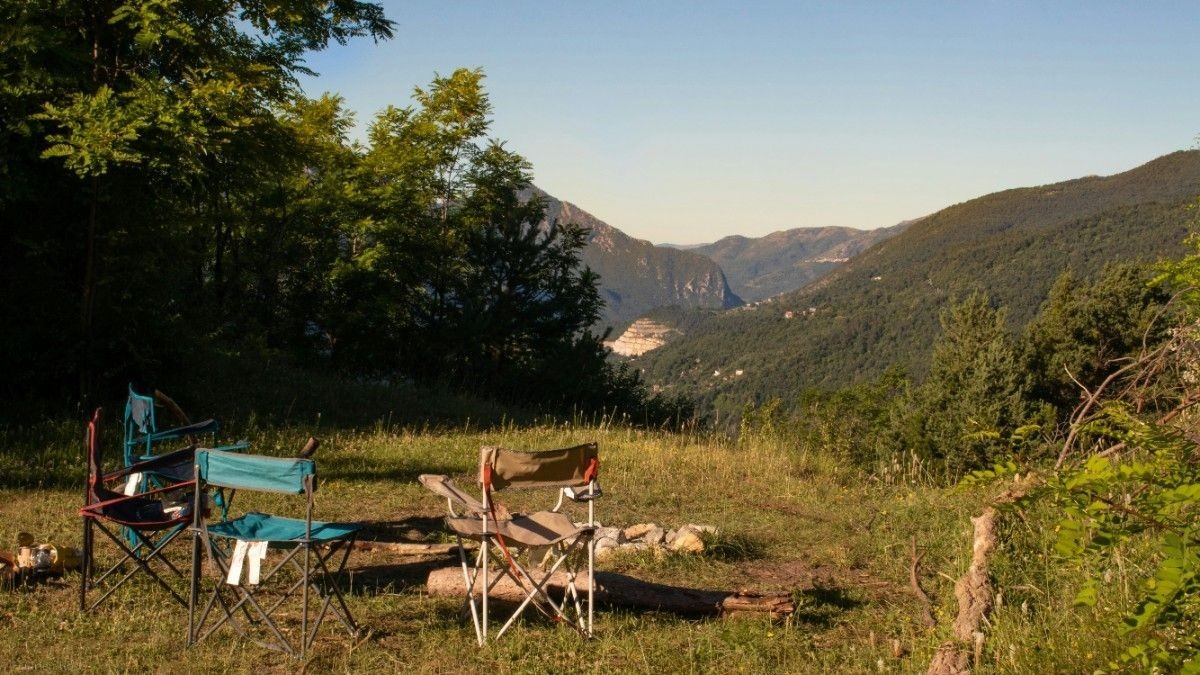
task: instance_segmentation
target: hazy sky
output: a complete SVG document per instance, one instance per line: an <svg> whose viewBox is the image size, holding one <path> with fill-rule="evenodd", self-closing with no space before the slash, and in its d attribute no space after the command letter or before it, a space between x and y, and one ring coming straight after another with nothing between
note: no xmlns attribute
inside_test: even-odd
<svg viewBox="0 0 1200 675"><path fill-rule="evenodd" d="M657 242L699 243L730 234L762 235L778 229L832 225L872 228L887 225L1000 189L1122 171L1174 150L1194 147L1200 130L1200 4L1193 2L872 2L501 2L383 2L397 26L395 39L377 45L363 39L308 58L320 78L303 80L307 93L338 92L364 125L387 104L409 105L412 87L460 67L482 67L495 112L493 135L532 161L537 185L633 235Z"/></svg>

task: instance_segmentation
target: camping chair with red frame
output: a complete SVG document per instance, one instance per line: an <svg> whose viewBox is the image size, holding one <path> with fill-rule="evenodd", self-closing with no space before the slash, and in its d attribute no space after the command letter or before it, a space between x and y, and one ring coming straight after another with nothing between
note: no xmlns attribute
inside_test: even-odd
<svg viewBox="0 0 1200 675"><path fill-rule="evenodd" d="M557 450L526 452L494 447L481 448L479 478L483 501L474 499L453 484L447 475L423 475L418 478L427 488L448 500L449 514L445 522L457 538L466 592L465 604L474 625L478 644L482 646L488 640L489 596L503 578L511 579L525 597L494 636L500 638L529 605L550 619L574 627L583 637L591 637L593 628L595 535L595 499L602 495L598 481L598 446L593 443ZM510 514L494 500L493 493L508 488L553 488L558 494L554 508L527 514ZM567 502L587 503L587 521L577 525L563 509ZM551 598L550 586L559 582L553 578L561 568L562 596ZM538 563L542 570L532 572L520 563L519 554L528 552L531 566ZM464 540L480 542L473 562L468 555ZM577 581L583 575L586 579L586 601L582 596Z"/></svg>
<svg viewBox="0 0 1200 675"><path fill-rule="evenodd" d="M202 449L196 452L194 467L196 484L201 491L210 488L303 495L307 498L304 519L269 515L252 511L232 520L209 523L198 501L194 514L188 645L202 641L226 624L260 646L303 657L314 641L325 616L333 611L353 638L359 633L336 579L343 572L360 524L313 521L316 464L307 457L286 458L249 455ZM280 619L271 616L299 591L300 597L299 649L286 637ZM204 607L198 606L204 555L212 561L219 576ZM282 557L268 570L262 566L269 549L283 549ZM269 606L256 593L269 587L279 591ZM317 592L319 607L314 612L310 606L310 588ZM302 455L314 451L316 442L311 438ZM297 579L284 578L283 569L296 574Z"/></svg>
<svg viewBox="0 0 1200 675"><path fill-rule="evenodd" d="M152 472L162 476L177 474L179 465L189 465L196 448L188 447L104 474L99 429L103 410L97 407L88 425L86 442L89 469L85 493L85 505L79 510L83 521L83 550L81 566L80 606L83 611L95 608L140 571L146 574L183 606L187 605L181 594L152 567L153 562L183 580L184 575L164 554L164 550L186 527L190 520L194 479L175 480L149 491L128 495L108 487L123 484L130 493L129 475ZM95 530L104 534L120 550L120 559L100 573L95 575L93 568L98 561ZM89 593L99 592L100 596L89 604Z"/></svg>

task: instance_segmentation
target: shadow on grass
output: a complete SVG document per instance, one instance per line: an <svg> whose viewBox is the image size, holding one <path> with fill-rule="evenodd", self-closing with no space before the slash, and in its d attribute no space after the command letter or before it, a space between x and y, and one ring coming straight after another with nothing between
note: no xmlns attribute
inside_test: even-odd
<svg viewBox="0 0 1200 675"><path fill-rule="evenodd" d="M716 535L706 535L702 537L705 543L704 556L726 562L734 562L756 560L764 558L766 554L764 544L750 537L740 534L731 534L720 533Z"/></svg>
<svg viewBox="0 0 1200 675"><path fill-rule="evenodd" d="M863 606L865 602L850 595L846 589L834 586L817 585L810 589L796 591L793 595L796 611L793 616L796 621L822 628L829 628L836 623L838 616L848 611Z"/></svg>
<svg viewBox="0 0 1200 675"><path fill-rule="evenodd" d="M344 585L344 589L351 595L360 596L368 596L397 593L422 592L429 574L434 570L447 566L451 561L448 556L425 559L415 559L409 562L377 564L360 567L351 566L346 571L350 576L350 582Z"/></svg>
<svg viewBox="0 0 1200 675"><path fill-rule="evenodd" d="M386 521L367 521L359 523L363 526L359 539L360 542L402 543L427 543L437 540L436 536L442 534L445 530L445 519L440 516L410 516L400 520Z"/></svg>

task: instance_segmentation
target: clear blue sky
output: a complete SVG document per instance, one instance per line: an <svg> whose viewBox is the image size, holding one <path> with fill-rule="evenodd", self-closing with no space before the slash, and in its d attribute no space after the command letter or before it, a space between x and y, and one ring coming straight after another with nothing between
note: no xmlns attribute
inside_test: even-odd
<svg viewBox="0 0 1200 675"><path fill-rule="evenodd" d="M493 134L532 161L537 185L633 235L657 242L699 243L735 233L756 236L786 228L837 225L867 228L889 225L1000 189L1123 171L1171 151L1195 147L1200 128L1200 4L1193 2L826 2L424 2L383 2L397 26L395 39L376 45L365 39L309 57L320 78L303 80L308 94L341 93L363 127L386 104L408 105L413 87L460 67L482 67L495 111Z"/></svg>

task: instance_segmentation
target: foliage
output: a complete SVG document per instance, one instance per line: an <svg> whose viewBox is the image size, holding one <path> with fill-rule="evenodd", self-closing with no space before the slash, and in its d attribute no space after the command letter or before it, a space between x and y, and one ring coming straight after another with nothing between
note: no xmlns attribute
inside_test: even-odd
<svg viewBox="0 0 1200 675"><path fill-rule="evenodd" d="M1134 638L1122 661L1140 669L1194 671L1200 664L1200 558L1200 465L1196 461L1200 448L1177 430L1139 420L1126 406L1113 401L1089 425L1091 432L1138 450L1127 460L1093 454L1080 468L1070 471L1050 485L1055 497L1062 506L1063 518L1059 525L1058 552L1070 558L1097 559L1106 563L1126 554L1134 542L1150 546L1155 553L1133 608L1124 618L1121 630ZM1093 606L1113 588L1096 575L1086 580L1076 597L1078 603ZM1093 566L1104 570L1105 563Z"/></svg>
<svg viewBox="0 0 1200 675"><path fill-rule="evenodd" d="M1070 271L1064 272L1055 282L1044 305L1027 327L1021 347L1025 366L1033 379L1033 388L1038 398L1053 405L1063 418L1080 400L1079 383L1098 384L1119 367L1124 360L1137 354L1144 346L1157 344L1164 338L1167 322L1159 317L1169 297L1160 285L1150 285L1150 269L1127 264L1108 266L1090 283L1076 279Z"/></svg>
<svg viewBox="0 0 1200 675"><path fill-rule="evenodd" d="M596 277L580 260L588 231L569 222L545 221L546 204L528 198L532 170L526 160L489 136L491 109L481 71L462 69L415 89L413 106L387 108L374 119L366 148L348 139L353 119L336 95L307 99L296 84L305 53L362 36L386 40L393 28L378 5L367 2L147 0L63 2L0 0L5 39L0 44L0 220L0 321L13 328L0 336L8 377L0 401L22 400L21 409L56 408L98 400L130 379L147 385L173 376L196 352L241 354L246 359L284 359L299 366L381 381L414 380L557 411L622 407L641 416L658 409L635 374L609 366L592 327L602 310ZM3 417L23 414L7 405Z"/></svg>
<svg viewBox="0 0 1200 675"><path fill-rule="evenodd" d="M0 4L4 38L0 43L0 216L0 264L5 270L0 298L0 322L17 327L0 338L10 390L3 399L66 401L93 394L97 383L157 371L179 354L192 350L229 318L241 324L245 298L236 292L255 264L277 252L254 250L255 243L283 240L286 230L264 208L278 207L281 194L274 189L305 162L278 111L299 98L295 77L305 52L358 36L389 38L392 26L377 5L353 0L335 3L301 0L212 3L201 0L54 1L3 0Z"/></svg>
<svg viewBox="0 0 1200 675"><path fill-rule="evenodd" d="M929 377L915 392L912 412L919 435L906 440L920 455L939 460L950 476L1003 459L1006 449L1001 441L1038 414L1029 397L1029 378L1020 366L1014 342L1005 329L1005 311L993 309L986 295L976 292L941 313L942 334L935 343Z"/></svg>
<svg viewBox="0 0 1200 675"><path fill-rule="evenodd" d="M1075 426L1067 439L1063 454L1082 447L1085 459L1050 482L1047 490L1062 510L1057 550L1069 559L1092 561L1092 570L1076 596L1077 603L1092 607L1114 591L1099 571L1143 549L1151 551L1134 604L1123 618L1120 628L1129 645L1121 658L1109 667L1162 671L1200 672L1200 447L1195 440L1197 391L1197 343L1196 308L1187 295L1200 258L1193 255L1165 265L1158 281L1184 291L1185 315L1177 319L1165 342L1146 345L1134 359L1089 391L1087 400L1075 414Z"/></svg>

